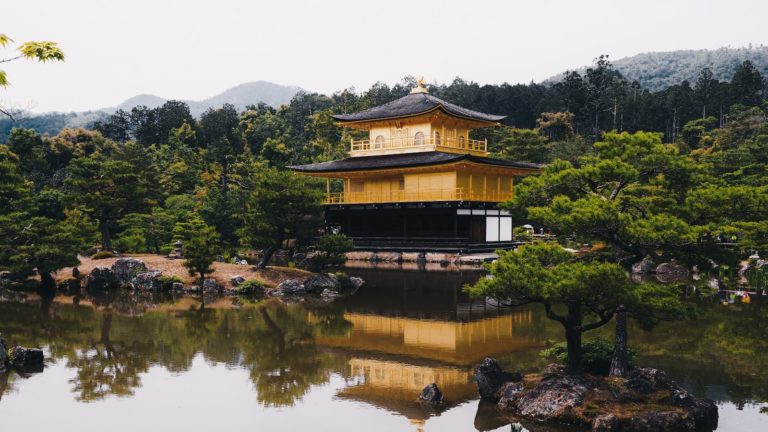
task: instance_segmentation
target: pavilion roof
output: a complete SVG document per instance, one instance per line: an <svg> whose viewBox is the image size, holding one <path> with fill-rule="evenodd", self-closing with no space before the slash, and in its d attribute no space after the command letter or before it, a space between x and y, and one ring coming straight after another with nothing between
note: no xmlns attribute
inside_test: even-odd
<svg viewBox="0 0 768 432"><path fill-rule="evenodd" d="M412 93L398 99L373 108L350 114L342 114L331 116L337 121L350 123L408 117L415 116L439 109L450 115L464 119L495 124L503 120L506 116L487 114L461 107L426 93Z"/></svg>
<svg viewBox="0 0 768 432"><path fill-rule="evenodd" d="M356 157L349 157L345 159L287 167L297 172L314 173L359 171L439 165L463 161L473 162L492 166L535 170L540 169L541 165L533 163L509 161L466 154L458 154L435 151L423 152L383 155Z"/></svg>

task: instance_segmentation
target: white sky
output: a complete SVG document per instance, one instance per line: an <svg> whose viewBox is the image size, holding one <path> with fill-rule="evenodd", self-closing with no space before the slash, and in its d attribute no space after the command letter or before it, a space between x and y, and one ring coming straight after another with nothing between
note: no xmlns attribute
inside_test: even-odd
<svg viewBox="0 0 768 432"><path fill-rule="evenodd" d="M450 82L455 76L485 84L539 81L564 70L588 64L602 52L616 59L644 52L768 44L768 32L765 27L768 5L764 0L623 0L453 1L381 0L377 1L285 0L260 1L126 0L26 0L6 2L0 7L0 30L18 42L29 40L57 40L67 56L66 62L42 64L22 60L0 65L8 73L11 87L0 91L0 104L37 111L76 111L113 106L134 95L148 92L167 98L204 99L245 81L266 80L328 94L352 85L362 91L378 80L392 85L406 75L424 75L428 82ZM0 50L0 59L13 55L11 49Z"/></svg>

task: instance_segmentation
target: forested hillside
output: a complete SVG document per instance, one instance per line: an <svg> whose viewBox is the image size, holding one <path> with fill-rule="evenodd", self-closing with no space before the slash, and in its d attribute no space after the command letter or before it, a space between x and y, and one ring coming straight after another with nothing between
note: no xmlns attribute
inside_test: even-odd
<svg viewBox="0 0 768 432"><path fill-rule="evenodd" d="M614 61L615 68L630 81L637 81L644 88L654 91L658 91L686 80L693 83L702 69L709 68L712 72L714 78L723 81L729 81L733 76L742 62L749 59L763 75L768 74L768 46L761 45L756 47L740 48L722 48L715 50L682 50L667 52L658 52L644 53Z"/></svg>

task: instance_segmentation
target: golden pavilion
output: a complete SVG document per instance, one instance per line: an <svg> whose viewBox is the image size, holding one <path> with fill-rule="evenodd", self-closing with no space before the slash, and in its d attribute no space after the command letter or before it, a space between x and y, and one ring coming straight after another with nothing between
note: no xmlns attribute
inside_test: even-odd
<svg viewBox="0 0 768 432"><path fill-rule="evenodd" d="M367 139L351 141L349 157L340 160L289 167L304 175L326 178L326 194L324 201L326 225L354 239L356 249L377 250L394 250L471 251L490 250L512 245L512 217L497 205L513 197L514 177L540 172L540 165L489 158L488 141L469 138L472 129L499 126L505 116L492 115L463 108L429 94L422 79L408 95L394 101L359 112L332 116L341 126L367 131L369 135ZM332 192L330 179L339 179L343 184L343 191Z"/></svg>

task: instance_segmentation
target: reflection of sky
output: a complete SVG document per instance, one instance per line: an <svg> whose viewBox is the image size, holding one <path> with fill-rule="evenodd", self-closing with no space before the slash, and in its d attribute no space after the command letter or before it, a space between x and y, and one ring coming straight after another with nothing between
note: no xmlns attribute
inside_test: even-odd
<svg viewBox="0 0 768 432"><path fill-rule="evenodd" d="M18 432L54 430L87 432L108 430L113 431L161 430L207 431L224 429L234 431L293 431L310 429L314 431L355 431L363 429L367 432L388 431L471 431L477 408L477 401L467 402L429 419L422 425L411 423L408 419L362 403L333 397L348 383L335 374L327 384L313 387L293 408L267 408L258 403L253 385L246 370L228 368L222 364L211 364L198 355L187 373L174 374L157 365L141 376L143 387L136 389L133 397L113 397L89 403L74 400L70 381L74 376L74 370L66 368L64 360L48 366L44 372L27 379L16 378L16 391L6 394L0 403L3 430ZM719 431L768 431L768 415L759 413L760 405L747 405L741 411L732 403L721 403Z"/></svg>

